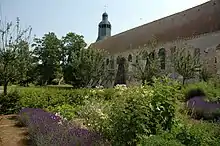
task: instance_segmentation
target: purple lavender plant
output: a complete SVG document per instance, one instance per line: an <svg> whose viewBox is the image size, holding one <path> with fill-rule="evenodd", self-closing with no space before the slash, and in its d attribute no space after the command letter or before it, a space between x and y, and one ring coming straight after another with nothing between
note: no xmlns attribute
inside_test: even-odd
<svg viewBox="0 0 220 146"><path fill-rule="evenodd" d="M70 124L66 121L62 120L62 118L52 113L47 112L41 109L27 108L25 108L21 110L19 114L20 120L23 123L28 127L29 131L29 135L33 142L37 145L44 146L44 145L51 146L49 145L57 146L61 146L65 145L65 146L86 145L84 146L100 145L100 143L103 143L103 139L101 135L100 134L86 129L76 128L74 125Z"/></svg>

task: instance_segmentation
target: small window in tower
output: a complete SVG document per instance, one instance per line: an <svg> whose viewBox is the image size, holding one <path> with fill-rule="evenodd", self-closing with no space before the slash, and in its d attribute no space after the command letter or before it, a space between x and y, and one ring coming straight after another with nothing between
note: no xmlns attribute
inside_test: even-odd
<svg viewBox="0 0 220 146"><path fill-rule="evenodd" d="M129 62L132 62L132 56L133 55L129 54L128 59Z"/></svg>

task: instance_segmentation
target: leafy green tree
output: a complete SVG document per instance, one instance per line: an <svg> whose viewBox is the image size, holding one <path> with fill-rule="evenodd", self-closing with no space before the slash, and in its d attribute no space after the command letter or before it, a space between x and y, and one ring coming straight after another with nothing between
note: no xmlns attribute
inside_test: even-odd
<svg viewBox="0 0 220 146"><path fill-rule="evenodd" d="M160 65L159 59L156 55L155 57L155 52L153 51L148 54L148 52L146 51L142 51L138 56L135 63L131 64L135 67L134 73L134 77L137 79L142 81L142 84L145 84L147 82L149 84L151 84L153 82L153 78L154 76L158 76L160 74L161 70L159 67Z"/></svg>
<svg viewBox="0 0 220 146"><path fill-rule="evenodd" d="M37 38L35 39L33 44L32 45L34 48L34 54L33 54L38 63L39 79L40 80L39 83L40 85L44 85L51 84L54 78L55 79L61 72L60 62L61 56L61 42L53 32L49 32L49 33L44 35L42 38L42 39Z"/></svg>
<svg viewBox="0 0 220 146"><path fill-rule="evenodd" d="M63 67L65 65L72 59L74 53L75 56L75 54L79 55L80 50L85 48L87 44L85 43L84 38L83 36L75 34L76 33L70 32L65 35L67 36L62 37L62 54L61 59Z"/></svg>
<svg viewBox="0 0 220 146"><path fill-rule="evenodd" d="M207 82L209 79L213 77L213 73L211 73L208 69L206 65L202 65L202 66L199 72L199 76L200 80Z"/></svg>
<svg viewBox="0 0 220 146"><path fill-rule="evenodd" d="M66 36L62 38L62 66L64 74L64 78L65 82L70 84L74 86L75 87L80 87L93 86L97 84L102 81L105 73L104 68L104 52L101 50L97 50L90 47L90 48L86 49L86 44L83 36L71 32L66 35Z"/></svg>
<svg viewBox="0 0 220 146"><path fill-rule="evenodd" d="M195 56L188 51L189 49L190 51L190 46L182 46L176 49L178 51L175 51L171 58L171 61L176 72L180 74L183 78L183 85L184 85L186 80L195 77L196 72L198 72L200 70L201 66L198 56Z"/></svg>
<svg viewBox="0 0 220 146"><path fill-rule="evenodd" d="M28 86L28 83L32 81L33 80L32 77L33 64L31 63L33 63L32 58L32 53L29 49L29 45L28 42L24 41L20 41L22 42L19 42L17 51L18 55L19 64L23 64L17 69L19 78L17 80L18 83L23 86Z"/></svg>
<svg viewBox="0 0 220 146"><path fill-rule="evenodd" d="M72 85L77 88L82 87L86 87L90 85L93 86L99 83L104 75L105 75L104 64L104 52L101 50L90 48L86 49L82 49L78 52L72 52L71 54L71 58L68 59L68 62L64 70L64 78L66 82Z"/></svg>
<svg viewBox="0 0 220 146"><path fill-rule="evenodd" d="M1 40L0 41L0 77L3 83L4 88L4 92L5 96L7 93L7 89L9 82L13 82L20 78L21 72L20 68L25 68L26 63L28 62L24 61L20 62L20 54L19 54L21 50L27 50L27 45L23 48L24 47L20 45L23 43L29 39L30 39L31 30L31 26L26 29L22 30L20 26L20 21L18 17L17 19L17 23L14 25L11 21L10 23L6 23L6 26L2 26L0 29Z"/></svg>

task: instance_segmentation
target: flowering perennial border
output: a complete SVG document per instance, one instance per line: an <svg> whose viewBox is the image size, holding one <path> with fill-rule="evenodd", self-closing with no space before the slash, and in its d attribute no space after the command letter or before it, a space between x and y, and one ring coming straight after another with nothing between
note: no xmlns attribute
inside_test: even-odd
<svg viewBox="0 0 220 146"><path fill-rule="evenodd" d="M81 145L88 146L99 145L104 142L102 137L99 133L80 128L77 127L69 123L61 117L59 115L47 112L41 109L29 108L25 108L20 111L19 115L19 119L24 125L28 127L29 135L34 144L42 146L70 146Z"/></svg>

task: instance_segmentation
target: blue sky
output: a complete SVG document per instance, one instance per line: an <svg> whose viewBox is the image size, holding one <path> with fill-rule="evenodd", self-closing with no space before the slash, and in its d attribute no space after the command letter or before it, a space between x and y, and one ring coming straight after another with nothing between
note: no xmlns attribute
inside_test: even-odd
<svg viewBox="0 0 220 146"><path fill-rule="evenodd" d="M106 4L106 10L109 15L109 19L112 25L112 35L116 34L163 17L173 14L200 4L205 2L209 0L0 0L1 14L0 18L4 20L11 21L15 21L16 17L20 17L22 27L26 27L31 25L33 29L33 33L38 37L42 37L46 33L52 31L56 33L58 37L64 36L67 32L74 32L81 35L85 36L85 41L89 44L93 42L97 39L98 30L97 25L101 20L101 16L105 9Z"/></svg>

